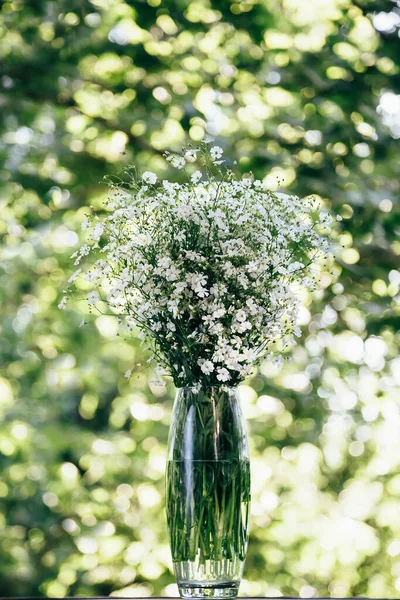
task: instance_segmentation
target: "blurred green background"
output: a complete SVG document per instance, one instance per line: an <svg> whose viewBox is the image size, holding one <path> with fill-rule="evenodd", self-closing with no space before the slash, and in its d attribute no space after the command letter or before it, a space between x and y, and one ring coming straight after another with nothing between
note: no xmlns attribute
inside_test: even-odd
<svg viewBox="0 0 400 600"><path fill-rule="evenodd" d="M244 174L251 170L274 190L279 177L282 191L319 196L324 205L344 218L337 225L336 277L322 272L322 291L307 297L301 315L303 335L292 362L280 371L267 364L240 389L251 435L253 484L252 534L241 592L246 595L400 596L400 391L399 324L400 249L399 176L400 98L399 6L393 1L343 0L56 0L1 2L0 51L0 181L0 595L143 595L176 593L166 533L163 482L166 440L175 389L154 387L152 373L137 369L130 383L122 375L143 358L136 345L117 336L112 318L88 316L84 305L72 304L65 312L57 309L64 283L73 270L69 257L76 247L85 205L98 206L107 193L101 181L104 174L117 172L130 163L168 175L162 153L211 134Z"/></svg>

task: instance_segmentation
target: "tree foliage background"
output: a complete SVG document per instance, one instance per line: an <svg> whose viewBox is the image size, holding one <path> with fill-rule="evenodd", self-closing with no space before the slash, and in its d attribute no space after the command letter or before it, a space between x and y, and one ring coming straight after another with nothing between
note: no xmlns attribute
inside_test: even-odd
<svg viewBox="0 0 400 600"><path fill-rule="evenodd" d="M322 265L321 292L306 297L302 318L303 335L292 362L279 371L267 363L240 389L251 434L253 482L252 531L242 595L399 596L400 584L400 394L399 323L400 248L399 179L400 99L399 5L390 0L132 0L13 0L1 3L0 56L0 155L4 162L0 172L0 595L142 595L175 593L166 533L163 480L166 442L174 389L154 387L152 373L137 367L130 383L123 378L124 371L144 360L136 344L118 337L111 317L87 315L80 303L63 312L57 309L64 282L72 272L70 259L87 205L98 206L106 194L101 178L134 162L141 168L168 173L161 153L211 134L244 173L251 171L274 189L279 177L283 191L316 195L343 220L337 223L336 276Z"/></svg>

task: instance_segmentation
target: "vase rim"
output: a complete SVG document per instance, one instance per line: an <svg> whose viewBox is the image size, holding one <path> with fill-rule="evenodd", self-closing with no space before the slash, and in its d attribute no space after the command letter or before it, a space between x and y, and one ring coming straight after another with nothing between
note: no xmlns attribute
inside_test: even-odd
<svg viewBox="0 0 400 600"><path fill-rule="evenodd" d="M207 389L220 389L224 391L225 390L237 390L240 385L241 384L235 385L237 386L219 385L213 385L205 386L200 384L198 385L193 385L183 386L175 389L179 390L177 391L184 390L193 390L197 391Z"/></svg>

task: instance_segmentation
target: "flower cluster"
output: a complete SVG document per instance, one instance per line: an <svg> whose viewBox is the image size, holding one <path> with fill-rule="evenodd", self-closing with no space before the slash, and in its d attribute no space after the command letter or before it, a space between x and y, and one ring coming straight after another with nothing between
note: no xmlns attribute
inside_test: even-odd
<svg viewBox="0 0 400 600"><path fill-rule="evenodd" d="M249 375L253 366L263 358L281 354L273 350L294 342L299 332L296 323L299 301L296 293L300 287L314 288L316 283L312 267L318 257L327 252L329 244L322 234L324 228L329 230L330 214L319 211L315 199L303 199L267 190L262 181L247 177L239 179L224 165L222 148L201 144L197 149L185 149L182 156L166 155L167 161L185 174L187 182L159 181L157 175L147 171L140 178L133 170L125 183L110 183L110 196L103 216L94 215L82 224L87 236L86 243L72 255L78 268L68 282L72 287L81 276L94 287L86 297L92 309L107 304L129 331L137 331L159 366L172 376L177 387L199 383L207 385L235 385ZM190 164L196 161L202 165L200 171Z"/></svg>

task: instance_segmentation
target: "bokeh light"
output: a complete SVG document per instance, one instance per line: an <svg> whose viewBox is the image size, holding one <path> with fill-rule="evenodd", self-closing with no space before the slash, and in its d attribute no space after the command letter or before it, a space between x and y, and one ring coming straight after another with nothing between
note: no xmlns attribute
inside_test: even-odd
<svg viewBox="0 0 400 600"><path fill-rule="evenodd" d="M250 546L241 593L254 596L357 596L398 597L400 586L400 365L399 355L400 279L398 140L400 136L399 11L395 2L336 0L285 0L277 4L258 0L196 1L54 0L38 3L10 0L1 4L0 153L0 178L0 596L48 595L53 597L102 595L127 596L176 595L164 516L164 474L167 438L174 393L171 383L159 388L137 341L123 338L110 315L89 315L83 303L75 303L66 311L57 310L65 281L73 274L70 258L89 205L99 208L107 194L101 179L135 162L140 170L156 170L162 178L170 173L161 153L211 134L242 173L253 173L271 188L315 197L338 218L333 229L335 259L320 265L320 291L306 296L300 318L302 336L290 362L280 369L266 362L240 389L252 446L253 498Z"/></svg>

